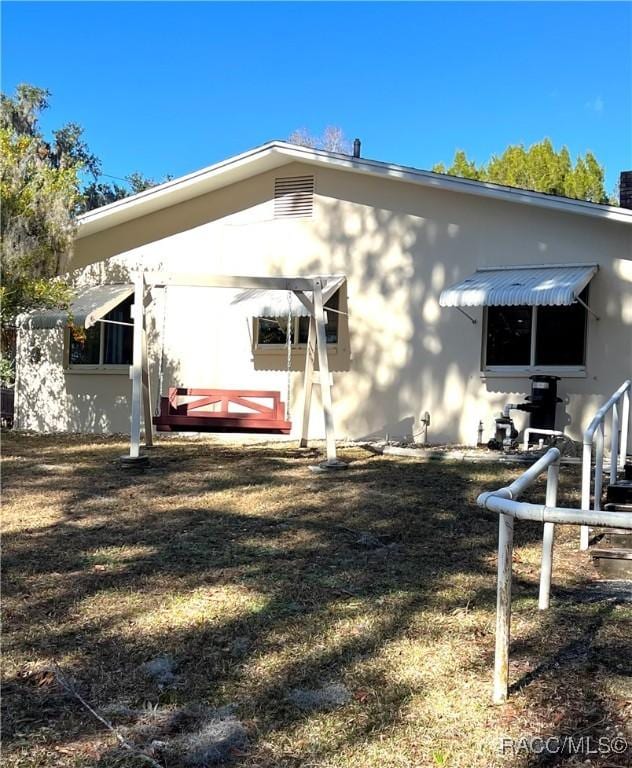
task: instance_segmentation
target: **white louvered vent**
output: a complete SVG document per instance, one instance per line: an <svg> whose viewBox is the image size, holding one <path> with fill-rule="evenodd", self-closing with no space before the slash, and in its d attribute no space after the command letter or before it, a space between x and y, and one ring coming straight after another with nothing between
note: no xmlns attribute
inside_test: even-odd
<svg viewBox="0 0 632 768"><path fill-rule="evenodd" d="M313 212L314 182L314 176L297 176L293 177L276 178L274 192L274 218L290 218L311 217Z"/></svg>

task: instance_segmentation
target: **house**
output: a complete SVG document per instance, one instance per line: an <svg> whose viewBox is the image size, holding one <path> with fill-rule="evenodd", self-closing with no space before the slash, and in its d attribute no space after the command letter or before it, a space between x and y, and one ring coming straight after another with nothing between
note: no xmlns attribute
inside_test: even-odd
<svg viewBox="0 0 632 768"><path fill-rule="evenodd" d="M531 389L530 375L559 375L556 426L577 440L590 414L632 371L632 204L624 175L622 207L606 206L432 173L401 166L274 141L224 161L81 216L70 266L78 292L72 314L82 322L91 314L111 322L92 325L82 343L74 338L63 315L41 312L22 319L18 341L16 426L39 431L129 432L131 335L132 277L139 269L241 275L346 275L346 285L330 300L327 316L327 344L338 438L402 437L420 433L421 414L430 413L429 441L476 444L481 421L485 441L493 435L495 417L509 403L521 402ZM151 388L155 398L172 386L267 390L290 391L291 416L299 403L306 337L305 318L292 314L293 332L288 373L286 299L279 293L270 308L254 310L231 290L171 287L154 290L147 310ZM312 437L322 437L322 415L311 419ZM518 427L528 425L528 414L516 414Z"/></svg>

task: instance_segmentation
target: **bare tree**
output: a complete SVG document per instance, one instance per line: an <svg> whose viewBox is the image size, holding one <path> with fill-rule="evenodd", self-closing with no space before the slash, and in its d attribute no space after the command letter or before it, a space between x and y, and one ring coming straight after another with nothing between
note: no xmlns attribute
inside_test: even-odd
<svg viewBox="0 0 632 768"><path fill-rule="evenodd" d="M326 126L321 136L315 136L309 132L307 128L300 128L293 131L288 138L288 141L301 146L345 154L351 154L351 143L345 136L343 129L337 126L330 125Z"/></svg>

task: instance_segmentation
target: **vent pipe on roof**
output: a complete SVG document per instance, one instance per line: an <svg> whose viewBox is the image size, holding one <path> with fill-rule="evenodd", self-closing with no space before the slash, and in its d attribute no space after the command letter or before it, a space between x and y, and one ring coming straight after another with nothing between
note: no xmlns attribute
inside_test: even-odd
<svg viewBox="0 0 632 768"><path fill-rule="evenodd" d="M619 194L620 201L619 203L622 208L632 209L632 171L624 171L620 173Z"/></svg>
<svg viewBox="0 0 632 768"><path fill-rule="evenodd" d="M356 138L353 143L353 157L356 158L360 158L361 148L361 142L359 138Z"/></svg>

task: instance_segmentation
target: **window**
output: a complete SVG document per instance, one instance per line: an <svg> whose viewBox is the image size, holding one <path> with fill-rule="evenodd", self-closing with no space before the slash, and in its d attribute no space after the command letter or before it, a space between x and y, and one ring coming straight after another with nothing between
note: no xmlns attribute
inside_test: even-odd
<svg viewBox="0 0 632 768"><path fill-rule="evenodd" d="M128 325L120 325L100 322L86 330L85 341L78 341L70 334L68 353L69 366L87 366L96 367L124 365L129 366L132 361L132 327ZM120 323L131 323L131 308L134 297L130 296L105 315L104 319Z"/></svg>
<svg viewBox="0 0 632 768"><path fill-rule="evenodd" d="M257 346L272 345L287 345L287 317L283 318L257 318ZM338 340L339 316L339 290L325 303L325 309L337 310L326 312L326 338L328 344L336 344ZM308 340L309 324L309 317L293 317L292 321L291 338L292 344L306 345Z"/></svg>
<svg viewBox="0 0 632 768"><path fill-rule="evenodd" d="M586 308L578 302L570 306L547 306L539 307L517 306L488 307L486 311L486 334L484 356L486 369L498 366L528 368L535 367L583 367L585 363L587 316ZM584 303L588 303L588 287L579 296Z"/></svg>

